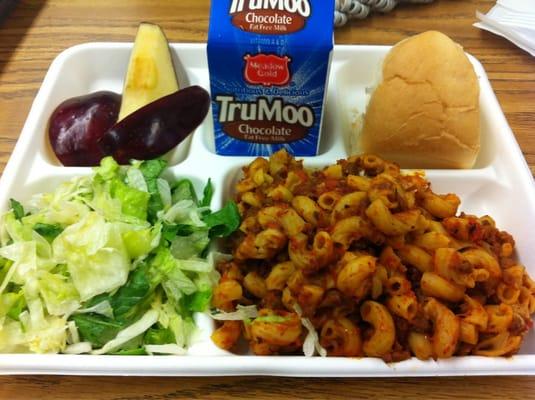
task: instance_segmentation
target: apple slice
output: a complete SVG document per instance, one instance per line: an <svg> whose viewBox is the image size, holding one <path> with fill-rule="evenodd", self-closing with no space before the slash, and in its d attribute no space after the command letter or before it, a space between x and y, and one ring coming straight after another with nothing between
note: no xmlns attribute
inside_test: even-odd
<svg viewBox="0 0 535 400"><path fill-rule="evenodd" d="M190 86L150 103L123 119L102 135L98 142L103 154L112 155L116 161L122 164L128 164L131 159L144 160L162 156L180 143L202 123L208 112L210 105L210 95L206 90L198 86Z"/></svg>
<svg viewBox="0 0 535 400"><path fill-rule="evenodd" d="M49 119L48 134L51 146L58 159L66 166L91 166L98 165L102 157L106 155L99 145L99 140L113 127L116 122L119 110L121 96L115 93L103 91L82 96L70 98L59 105L54 111Z"/></svg>
<svg viewBox="0 0 535 400"><path fill-rule="evenodd" d="M168 42L162 30L158 25L149 23L140 23L125 78L119 117L119 121L135 111L154 101L177 91L179 87L169 48Z"/></svg>

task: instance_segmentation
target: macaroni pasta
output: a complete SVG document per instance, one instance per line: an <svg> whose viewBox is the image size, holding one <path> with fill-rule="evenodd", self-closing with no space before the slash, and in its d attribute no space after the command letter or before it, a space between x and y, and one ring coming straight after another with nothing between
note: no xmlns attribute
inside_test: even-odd
<svg viewBox="0 0 535 400"><path fill-rule="evenodd" d="M371 155L354 156L322 169L309 170L283 150L266 159L258 158L243 169L244 177L236 184L236 199L244 222L229 244L234 259L218 264L221 278L213 293L213 306L225 312L234 312L238 305L246 306L257 305L258 317L239 321L224 321L212 335L215 344L225 349L234 349L242 336L255 354L295 354L300 351L312 326L315 331L316 345L324 348L329 356L377 356L387 361L398 361L414 356L420 359L443 358L459 355L507 356L518 352L524 335L532 325L531 315L535 310L535 284L526 271L514 258L514 240L510 235L497 229L491 216L478 217L457 212L461 200L454 194L436 195L422 173L403 174L396 165Z"/></svg>

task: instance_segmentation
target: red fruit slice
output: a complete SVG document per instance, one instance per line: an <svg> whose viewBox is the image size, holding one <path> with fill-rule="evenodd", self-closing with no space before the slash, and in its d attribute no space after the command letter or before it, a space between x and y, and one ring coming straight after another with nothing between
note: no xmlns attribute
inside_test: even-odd
<svg viewBox="0 0 535 400"><path fill-rule="evenodd" d="M99 141L106 132L116 123L120 106L121 96L115 93L106 91L102 91L69 99L60 104L53 112L49 120L48 135L54 153L64 166L91 166L98 165L104 153L99 145Z"/></svg>
<svg viewBox="0 0 535 400"><path fill-rule="evenodd" d="M124 118L103 135L99 141L103 153L112 155L116 161L122 164L126 164L132 159L144 160L158 157L166 153L179 144L202 123L209 109L210 103L210 97L207 91L198 86L191 86L178 91L150 103Z"/></svg>

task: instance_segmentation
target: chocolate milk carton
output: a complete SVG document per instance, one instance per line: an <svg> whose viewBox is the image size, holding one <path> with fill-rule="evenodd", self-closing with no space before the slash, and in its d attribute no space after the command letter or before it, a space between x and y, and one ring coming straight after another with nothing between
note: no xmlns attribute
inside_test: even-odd
<svg viewBox="0 0 535 400"><path fill-rule="evenodd" d="M208 46L208 60L210 76L216 152L222 155L266 156L282 148L297 156L317 155L327 79L333 43L333 26L334 0L212 0Z"/></svg>

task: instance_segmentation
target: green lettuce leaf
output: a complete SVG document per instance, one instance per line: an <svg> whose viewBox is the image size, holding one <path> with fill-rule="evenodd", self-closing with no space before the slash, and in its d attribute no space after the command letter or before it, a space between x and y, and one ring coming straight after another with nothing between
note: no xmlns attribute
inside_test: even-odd
<svg viewBox="0 0 535 400"><path fill-rule="evenodd" d="M266 315L268 316L263 316L257 317L254 321L258 322L275 323L282 323L286 322L291 319L290 318L277 315Z"/></svg>
<svg viewBox="0 0 535 400"><path fill-rule="evenodd" d="M124 286L120 287L118 291L110 298L110 302L115 318L120 321L130 322L138 317L148 309L150 302L150 297L153 290L148 274L148 266L144 264L131 273L128 280Z"/></svg>
<svg viewBox="0 0 535 400"><path fill-rule="evenodd" d="M147 212L149 221L155 221L159 211L163 210L163 202L159 193L157 180L168 164L165 160L159 159L152 160L144 161L138 166L145 179L150 197L148 204L148 208Z"/></svg>
<svg viewBox="0 0 535 400"><path fill-rule="evenodd" d="M159 314L157 310L151 309L144 314L140 319L118 332L115 337L104 344L100 349L92 351L92 354L104 354L115 351L122 348L125 344L141 335L158 321L158 316Z"/></svg>
<svg viewBox="0 0 535 400"><path fill-rule="evenodd" d="M117 355L123 355L127 356L136 355L146 355L148 354L144 347L139 347L141 348L136 348L123 350L119 350L115 352L110 353L110 354Z"/></svg>
<svg viewBox="0 0 535 400"><path fill-rule="evenodd" d="M164 344L175 343L176 339L174 334L172 330L168 328L158 327L151 328L145 333L144 340L144 344Z"/></svg>
<svg viewBox="0 0 535 400"><path fill-rule="evenodd" d="M172 299L175 304L178 304L183 295L188 295L194 293L196 290L196 285L179 267L179 261L173 257L168 248L162 247L158 249L158 250L156 255L150 265L153 274L157 275L168 298Z"/></svg>
<svg viewBox="0 0 535 400"><path fill-rule="evenodd" d="M14 320L18 321L20 315L26 307L26 303L24 295L23 290L19 289L17 292L13 292L3 293L0 297L0 317L7 316Z"/></svg>
<svg viewBox="0 0 535 400"><path fill-rule="evenodd" d="M49 224L37 222L33 227L34 232L35 231L45 238L50 241L54 240L63 230L62 226L58 224Z"/></svg>
<svg viewBox="0 0 535 400"><path fill-rule="evenodd" d="M175 342L178 346L183 347L188 345L191 337L195 329L195 324L190 316L184 316L179 313L175 305L171 302L168 302L160 306L158 322L161 327L172 331L175 338Z"/></svg>
<svg viewBox="0 0 535 400"><path fill-rule="evenodd" d="M172 203L176 203L183 200L190 200L197 203L197 196L194 187L192 183L189 179L182 179L175 183L172 189Z"/></svg>
<svg viewBox="0 0 535 400"><path fill-rule="evenodd" d="M195 232L196 227L186 224L170 224L164 222L162 229L162 237L169 242L172 242L176 236L188 236Z"/></svg>
<svg viewBox="0 0 535 400"><path fill-rule="evenodd" d="M236 203L232 201L228 201L222 209L216 212L208 214L203 217L203 220L210 230L210 237L227 237L239 227L241 221L239 211Z"/></svg>
<svg viewBox="0 0 535 400"><path fill-rule="evenodd" d="M99 177L105 181L114 179L120 175L120 165L110 156L102 158L100 165L94 168L95 174L95 178Z"/></svg>
<svg viewBox="0 0 535 400"><path fill-rule="evenodd" d="M176 236L172 241L170 247L170 251L175 258L180 259L188 259L202 253L209 243L210 243L209 230L204 228L197 228L194 232L187 236Z"/></svg>
<svg viewBox="0 0 535 400"><path fill-rule="evenodd" d="M124 324L113 319L108 318L102 315L90 313L88 314L74 314L71 318L76 324L82 341L88 341L95 347L102 347L104 344L113 339L124 326Z"/></svg>
<svg viewBox="0 0 535 400"><path fill-rule="evenodd" d="M203 291L197 291L189 295L184 297L183 303L184 307L191 312L203 312L207 310L210 304L212 297L212 289L208 289Z"/></svg>
<svg viewBox="0 0 535 400"><path fill-rule="evenodd" d="M133 230L129 230L123 233L122 236L123 241L130 259L135 259L146 255L152 250L153 246L153 240L154 238L152 229L146 228L147 229Z"/></svg>
<svg viewBox="0 0 535 400"><path fill-rule="evenodd" d="M16 219L20 220L21 219L25 216L25 214L23 206L18 201L14 199L10 199L10 206L12 209L14 213Z"/></svg>
<svg viewBox="0 0 535 400"><path fill-rule="evenodd" d="M203 191L203 198L199 203L199 207L209 207L211 203L213 196L214 191L213 186L211 182L211 179L208 179L207 183L204 188Z"/></svg>
<svg viewBox="0 0 535 400"><path fill-rule="evenodd" d="M121 203L121 210L123 214L135 217L141 220L147 220L147 215L149 200L151 196L149 193L141 191L127 185L119 179L115 179L111 181L111 186L110 191L113 198L118 199Z"/></svg>

